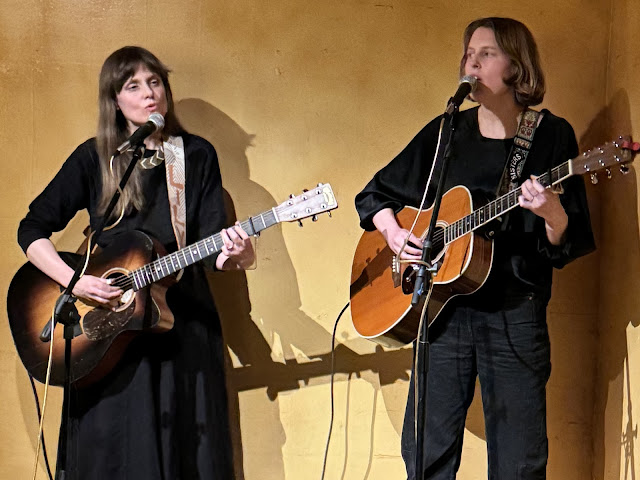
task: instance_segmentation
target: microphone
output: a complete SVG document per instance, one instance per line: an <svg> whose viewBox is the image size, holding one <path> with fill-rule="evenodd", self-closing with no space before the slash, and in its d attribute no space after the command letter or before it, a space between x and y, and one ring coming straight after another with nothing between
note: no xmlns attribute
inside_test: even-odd
<svg viewBox="0 0 640 480"><path fill-rule="evenodd" d="M467 75L461 78L457 91L451 99L450 99L446 109L446 114L451 114L463 101L466 97L476 89L477 85L477 78L471 75Z"/></svg>
<svg viewBox="0 0 640 480"><path fill-rule="evenodd" d="M113 156L117 156L121 154L132 146L136 146L142 142L146 138L158 130L162 129L165 123L163 116L159 113L152 113L148 118L147 122L139 127L130 137L117 148L117 152Z"/></svg>

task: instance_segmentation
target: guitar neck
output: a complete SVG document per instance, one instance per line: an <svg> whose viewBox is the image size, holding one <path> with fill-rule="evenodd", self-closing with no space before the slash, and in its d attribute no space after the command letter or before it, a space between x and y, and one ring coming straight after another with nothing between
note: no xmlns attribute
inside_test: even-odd
<svg viewBox="0 0 640 480"><path fill-rule="evenodd" d="M451 243L468 233L473 231L483 226L519 205L518 198L522 193L521 186L515 189L479 208L470 214L451 224L445 227L445 244ZM557 184L574 174L572 160L568 160L562 164L539 176L537 179L544 187L549 187Z"/></svg>
<svg viewBox="0 0 640 480"><path fill-rule="evenodd" d="M128 274L135 292L149 285L177 272L214 254L221 251L224 242L220 233L216 233L180 250L160 258L133 271ZM248 235L257 235L263 230L281 222L276 207L272 209L247 219L239 224Z"/></svg>

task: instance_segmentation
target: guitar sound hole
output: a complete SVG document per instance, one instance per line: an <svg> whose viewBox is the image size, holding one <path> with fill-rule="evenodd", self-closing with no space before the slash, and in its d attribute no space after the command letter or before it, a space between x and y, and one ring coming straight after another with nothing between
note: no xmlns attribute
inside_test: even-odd
<svg viewBox="0 0 640 480"><path fill-rule="evenodd" d="M127 276L128 273L125 269L115 268L104 273L102 278L109 280L112 286L120 287L123 291L123 293L119 299L119 304L115 312L120 312L126 309L132 302L135 297L135 293L131 288L130 282L128 281Z"/></svg>

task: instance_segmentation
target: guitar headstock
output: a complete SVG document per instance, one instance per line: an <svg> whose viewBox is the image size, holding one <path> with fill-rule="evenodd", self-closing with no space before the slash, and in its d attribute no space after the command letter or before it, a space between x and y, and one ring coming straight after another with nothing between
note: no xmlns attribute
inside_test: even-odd
<svg viewBox="0 0 640 480"><path fill-rule="evenodd" d="M328 212L338 207L337 200L330 185L320 183L312 189L304 190L302 194L296 196L291 195L289 199L274 208L279 221L286 222L298 221L302 227L301 220L312 216L313 221L317 221L317 215L321 213Z"/></svg>
<svg viewBox="0 0 640 480"><path fill-rule="evenodd" d="M617 167L623 175L629 172L629 165L640 148L640 144L631 141L630 137L620 137L612 142L608 142L601 146L587 151L582 154L571 161L573 174L589 174L592 184L598 183L598 177L597 172L601 170L605 171L608 179L612 177L612 168Z"/></svg>

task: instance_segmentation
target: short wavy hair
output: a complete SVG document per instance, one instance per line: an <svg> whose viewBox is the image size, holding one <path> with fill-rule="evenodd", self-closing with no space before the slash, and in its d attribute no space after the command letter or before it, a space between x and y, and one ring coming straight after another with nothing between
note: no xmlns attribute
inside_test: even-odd
<svg viewBox="0 0 640 480"><path fill-rule="evenodd" d="M463 54L460 65L460 76L464 76L464 69L466 61L466 53L469 42L475 30L482 27L490 29L494 32L497 44L510 58L513 69L512 75L504 79L504 83L514 88L516 102L523 106L539 105L543 100L546 89L544 74L541 67L541 63L537 45L533 36L527 27L522 23L514 19L498 17L488 17L475 20L466 27L463 37Z"/></svg>

